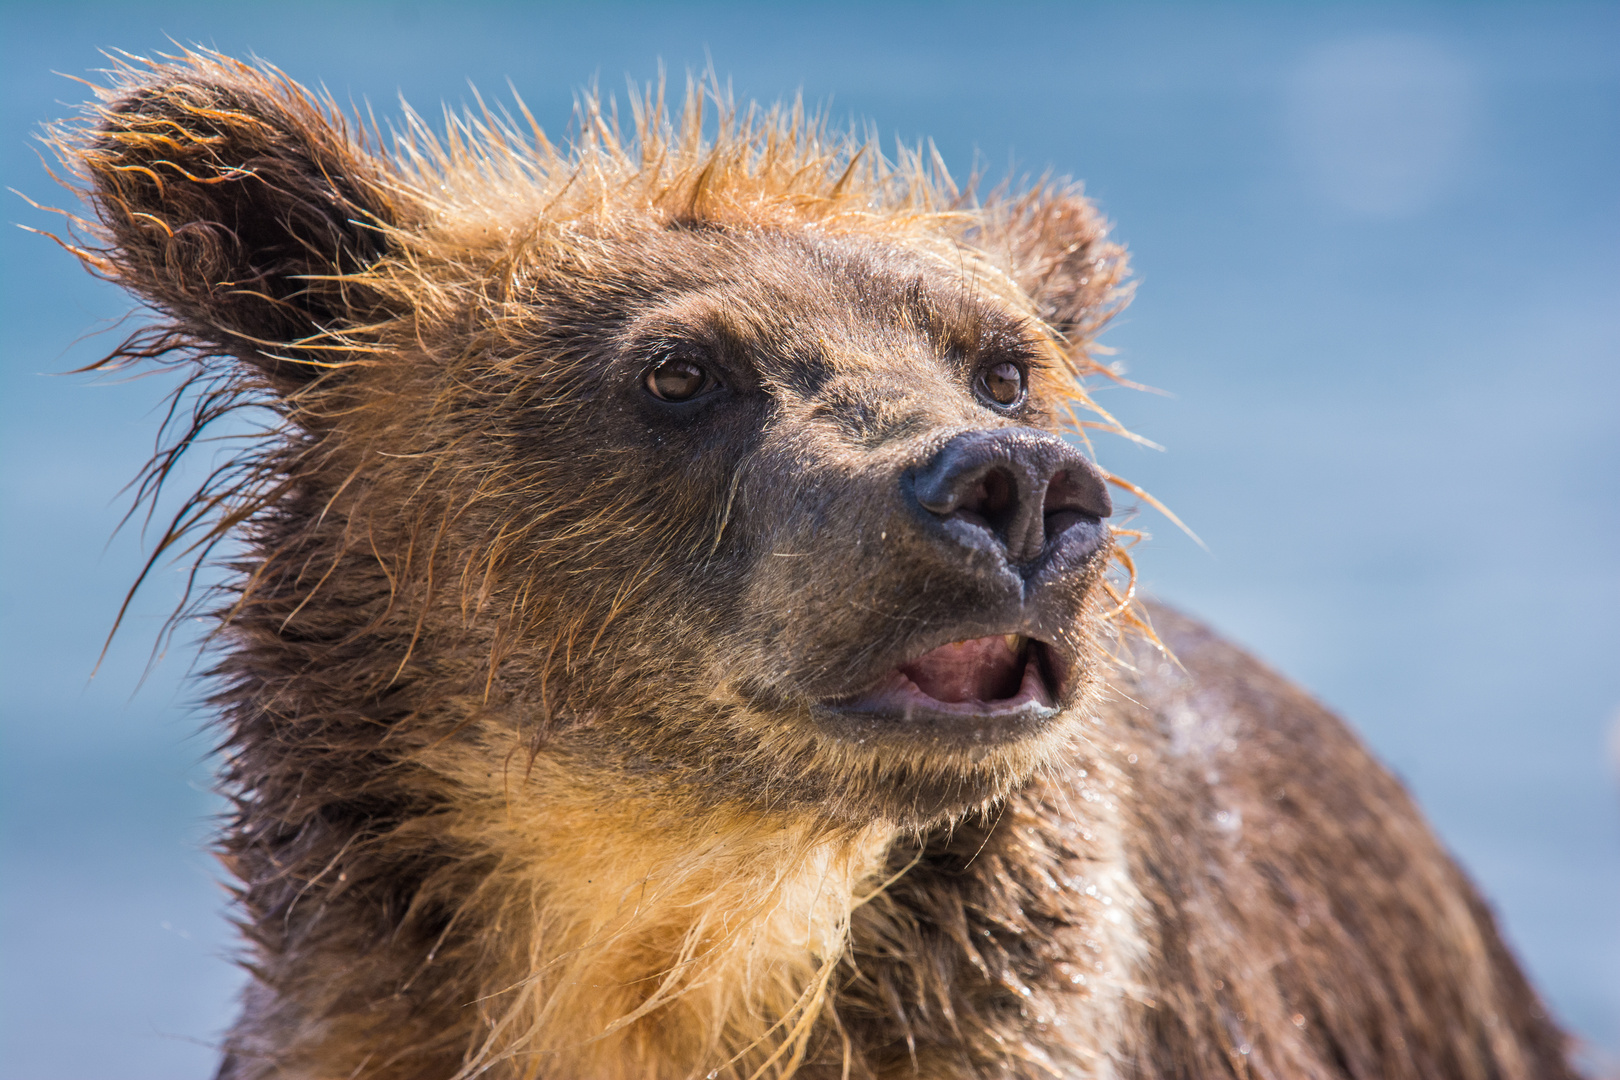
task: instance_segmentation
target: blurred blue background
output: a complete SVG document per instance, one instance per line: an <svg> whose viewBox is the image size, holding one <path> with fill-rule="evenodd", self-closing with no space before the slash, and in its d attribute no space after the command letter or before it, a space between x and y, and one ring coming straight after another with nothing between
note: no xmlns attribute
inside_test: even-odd
<svg viewBox="0 0 1620 1080"><path fill-rule="evenodd" d="M1620 464L1620 11L1614 4L1279 5L438 5L295 3L4 6L0 181L46 203L66 200L41 169L34 134L86 96L71 79L104 64L98 48L158 52L172 39L270 59L298 79L390 114L400 92L425 111L512 83L554 135L567 127L574 89L597 76L605 90L710 63L746 99L804 95L901 139L934 138L954 171L1065 173L1082 179L1132 250L1141 285L1135 305L1105 337L1133 376L1174 396L1108 390L1103 401L1167 453L1107 442L1103 462L1164 498L1209 542L1207 554L1149 512L1156 539L1138 554L1148 588L1222 628L1347 715L1416 793L1445 839L1492 899L1512 943L1561 1018L1611 1058L1620 1042ZM207 1076L238 985L222 890L202 844L216 811L184 640L141 676L181 577L169 570L147 589L94 680L95 657L142 551L134 529L107 543L124 505L118 492L150 450L165 384L59 375L113 346L131 303L41 236L3 230L0 421L3 425L0 746L0 1076L22 1080ZM52 228L50 217L7 195L7 220Z"/></svg>

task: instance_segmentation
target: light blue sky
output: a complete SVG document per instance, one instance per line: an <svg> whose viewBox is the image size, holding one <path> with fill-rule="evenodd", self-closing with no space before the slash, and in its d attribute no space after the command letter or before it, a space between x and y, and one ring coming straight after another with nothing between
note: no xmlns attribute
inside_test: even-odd
<svg viewBox="0 0 1620 1080"><path fill-rule="evenodd" d="M4 7L0 181L45 203L65 198L43 173L30 136L84 96L69 78L99 65L98 48L159 51L170 37L270 59L299 79L390 114L401 91L421 109L514 85L549 129L565 130L574 88L597 76L605 90L711 62L743 97L804 96L908 141L932 135L950 165L1081 177L1131 248L1141 284L1136 304L1105 337L1134 376L1175 396L1108 391L1105 402L1168 452L1103 443L1103 463L1159 494L1208 541L1207 555L1147 512L1154 539L1138 558L1148 587L1241 640L1350 718L1403 778L1497 907L1509 936L1560 1015L1591 1038L1620 1051L1620 803L1609 736L1620 702L1620 6L1594 5L660 5L182 4ZM46 240L11 228L0 234L0 659L0 904L0 1076L41 1080L205 1076L236 985L221 891L200 845L213 811L186 646L176 645L139 685L152 639L179 585L173 572L153 583L93 683L88 675L141 548L133 531L106 544L121 510L118 492L150 450L162 380L104 383L56 374L100 356L130 304ZM10 196L6 219L43 227L49 218Z"/></svg>

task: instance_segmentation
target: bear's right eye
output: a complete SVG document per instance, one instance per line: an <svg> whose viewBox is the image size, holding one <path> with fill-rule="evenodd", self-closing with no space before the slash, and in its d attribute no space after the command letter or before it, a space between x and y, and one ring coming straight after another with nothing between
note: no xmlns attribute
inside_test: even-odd
<svg viewBox="0 0 1620 1080"><path fill-rule="evenodd" d="M644 379L645 388L655 397L668 402L683 402L694 398L714 386L715 380L704 367L687 359L664 359L649 368Z"/></svg>
<svg viewBox="0 0 1620 1080"><path fill-rule="evenodd" d="M1003 408L1010 408L1021 403L1026 391L1026 378L1024 370L1015 363L1004 361L986 369L979 375L978 388L981 394Z"/></svg>

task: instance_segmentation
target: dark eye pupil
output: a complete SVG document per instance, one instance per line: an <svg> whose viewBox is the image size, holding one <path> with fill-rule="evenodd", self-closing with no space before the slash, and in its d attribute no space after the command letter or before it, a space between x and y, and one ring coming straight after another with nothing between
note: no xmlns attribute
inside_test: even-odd
<svg viewBox="0 0 1620 1080"><path fill-rule="evenodd" d="M687 400L697 395L706 385L708 377L703 368L691 362L680 360L666 360L657 364L648 371L645 385L654 396L667 401L676 402Z"/></svg>
<svg viewBox="0 0 1620 1080"><path fill-rule="evenodd" d="M988 396L997 403L1006 406L1015 405L1024 392L1024 374L1016 364L1009 362L1002 362L986 369L981 377L983 387Z"/></svg>

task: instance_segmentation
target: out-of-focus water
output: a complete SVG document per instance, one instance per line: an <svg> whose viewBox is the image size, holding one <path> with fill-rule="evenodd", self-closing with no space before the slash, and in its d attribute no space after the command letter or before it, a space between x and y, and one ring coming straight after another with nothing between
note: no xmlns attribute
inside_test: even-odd
<svg viewBox="0 0 1620 1080"><path fill-rule="evenodd" d="M1348 716L1412 787L1444 837L1494 901L1508 935L1561 1018L1597 1045L1620 1051L1620 805L1608 732L1620 715L1620 14L1616 5L1155 5L539 6L293 3L238 7L152 3L3 11L0 180L44 202L63 200L36 160L31 134L86 94L69 79L101 64L97 49L163 50L169 38L272 59L296 78L389 113L400 91L421 108L513 84L550 130L566 128L573 89L599 75L603 89L711 63L745 97L805 96L909 141L932 135L952 168L1080 176L1133 250L1142 290L1107 338L1136 377L1175 396L1110 391L1104 401L1167 453L1104 443L1103 462L1162 496L1207 540L1208 555L1147 513L1157 537L1139 556L1147 585L1246 643ZM118 331L86 340L130 308L46 239L6 229L3 250L0 656L4 664L0 764L0 1076L32 1080L205 1076L238 983L221 893L201 844L213 812L186 647L177 644L140 684L151 641L180 584L166 572L142 598L94 682L95 656L141 553L133 531L106 543L122 507L117 493L148 452L164 387L157 379L108 384L53 374L97 358ZM50 219L12 197L5 218L43 227Z"/></svg>

